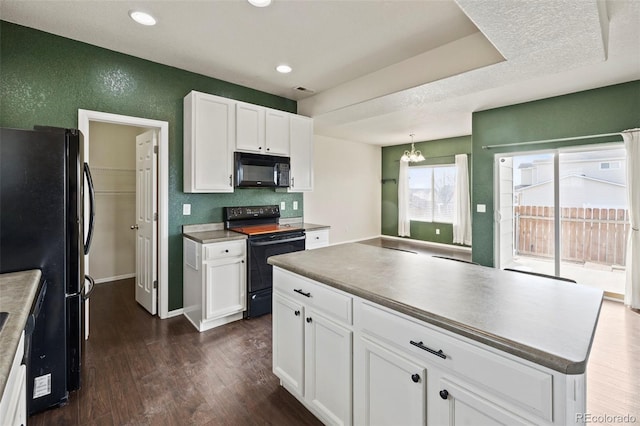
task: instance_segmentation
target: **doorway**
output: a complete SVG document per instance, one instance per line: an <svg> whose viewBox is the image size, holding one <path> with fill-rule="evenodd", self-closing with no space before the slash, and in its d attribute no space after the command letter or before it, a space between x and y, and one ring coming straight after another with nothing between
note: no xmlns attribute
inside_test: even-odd
<svg viewBox="0 0 640 426"><path fill-rule="evenodd" d="M157 135L157 195L157 246L157 311L160 318L168 318L170 315L168 311L168 122L128 116L79 109L78 114L78 127L84 136L85 144L85 161L89 161L91 149L91 123L104 123L155 130ZM85 259L85 271L89 272L90 264L89 259L91 253ZM85 206L85 216L90 210ZM88 308L86 321L88 325Z"/></svg>
<svg viewBox="0 0 640 426"><path fill-rule="evenodd" d="M619 145L606 144L601 146L592 145L547 151L529 152L495 156L496 180L496 257L499 267L517 269L572 279L579 283L602 289L608 296L619 298L624 294L626 243L630 229L626 194L625 149Z"/></svg>

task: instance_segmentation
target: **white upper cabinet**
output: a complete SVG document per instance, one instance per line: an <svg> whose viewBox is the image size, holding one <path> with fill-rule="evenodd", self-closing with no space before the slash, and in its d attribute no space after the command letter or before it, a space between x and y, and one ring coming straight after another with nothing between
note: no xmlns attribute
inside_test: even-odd
<svg viewBox="0 0 640 426"><path fill-rule="evenodd" d="M266 153L265 140L265 112L263 107L258 106L241 102L236 102L236 142L235 144L236 150L260 153Z"/></svg>
<svg viewBox="0 0 640 426"><path fill-rule="evenodd" d="M291 183L290 192L311 191L313 187L313 122L311 118L213 95L192 91L184 99L184 193L217 193L234 191L233 153L237 151L291 157Z"/></svg>
<svg viewBox="0 0 640 426"><path fill-rule="evenodd" d="M236 105L236 150L241 151L252 152L269 155L276 155L289 156L289 139L290 141L289 118L290 114L282 111L270 109L255 105L239 102Z"/></svg>
<svg viewBox="0 0 640 426"><path fill-rule="evenodd" d="M289 124L291 114L281 111L270 109L265 109L265 143L267 154L287 156L290 154L290 131Z"/></svg>
<svg viewBox="0 0 640 426"><path fill-rule="evenodd" d="M296 115L291 115L290 120L290 150L291 172L291 192L313 191L313 119L304 116Z"/></svg>
<svg viewBox="0 0 640 426"><path fill-rule="evenodd" d="M233 192L233 149L235 138L235 101L194 91L184 97L184 192L191 193Z"/></svg>

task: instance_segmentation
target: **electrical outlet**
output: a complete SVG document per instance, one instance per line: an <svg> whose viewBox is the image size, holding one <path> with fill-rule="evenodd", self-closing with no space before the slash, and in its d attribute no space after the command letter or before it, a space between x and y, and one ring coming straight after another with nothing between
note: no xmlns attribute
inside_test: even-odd
<svg viewBox="0 0 640 426"><path fill-rule="evenodd" d="M298 201L293 201L293 210L298 210Z"/></svg>
<svg viewBox="0 0 640 426"><path fill-rule="evenodd" d="M440 235L440 229L436 228L436 232L435 230L436 235Z"/></svg>
<svg viewBox="0 0 640 426"><path fill-rule="evenodd" d="M280 206L280 210L283 211L286 209L286 203L285 201L281 201Z"/></svg>
<svg viewBox="0 0 640 426"><path fill-rule="evenodd" d="M183 215L191 215L191 204L183 204Z"/></svg>
<svg viewBox="0 0 640 426"><path fill-rule="evenodd" d="M477 212L481 213L485 213L486 211L486 205L484 204L477 204Z"/></svg>

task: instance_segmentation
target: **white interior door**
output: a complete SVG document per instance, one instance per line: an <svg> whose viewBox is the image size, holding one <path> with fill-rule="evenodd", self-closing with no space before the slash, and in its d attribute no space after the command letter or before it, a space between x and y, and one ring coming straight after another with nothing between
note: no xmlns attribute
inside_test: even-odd
<svg viewBox="0 0 640 426"><path fill-rule="evenodd" d="M500 268L510 267L513 262L514 245L513 196L513 157L496 157L497 178L498 178L497 198L495 201L495 216L497 235L497 254L496 258L498 263L496 266Z"/></svg>
<svg viewBox="0 0 640 426"><path fill-rule="evenodd" d="M157 202L156 198L157 188L157 166L155 148L157 144L157 130L150 130L136 137L136 223L133 227L137 230L136 243L136 289L135 293L136 301L154 316L157 311Z"/></svg>

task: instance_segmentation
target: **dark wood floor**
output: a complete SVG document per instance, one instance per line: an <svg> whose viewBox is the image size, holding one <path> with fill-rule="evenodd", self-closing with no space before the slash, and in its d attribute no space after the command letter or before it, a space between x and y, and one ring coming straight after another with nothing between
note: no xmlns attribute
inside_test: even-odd
<svg viewBox="0 0 640 426"><path fill-rule="evenodd" d="M83 378L82 390L72 393L68 405L33 416L29 420L29 426L72 425L315 425L321 424L300 403L281 387L271 371L271 315L236 322L200 334L183 316L162 320L151 316L135 303L133 279L97 285L91 297L91 334L84 351Z"/></svg>
<svg viewBox="0 0 640 426"><path fill-rule="evenodd" d="M84 352L83 389L72 394L68 405L31 417L29 425L303 425L320 424L294 398L281 388L271 370L271 316L236 322L200 334L182 316L165 320L150 316L134 302L133 280L98 285L91 298L91 335ZM594 416L633 415L640 423L640 313L629 310L620 303L604 301L587 371L587 411Z"/></svg>

